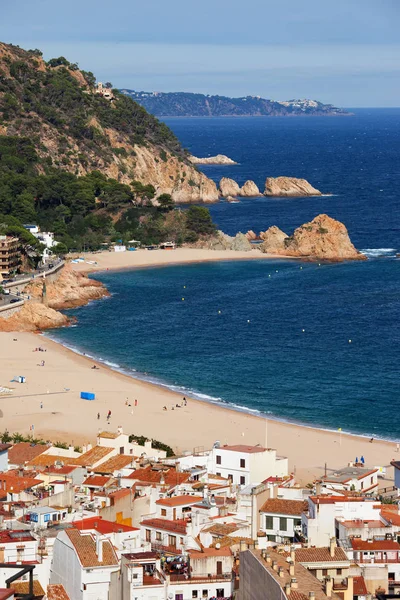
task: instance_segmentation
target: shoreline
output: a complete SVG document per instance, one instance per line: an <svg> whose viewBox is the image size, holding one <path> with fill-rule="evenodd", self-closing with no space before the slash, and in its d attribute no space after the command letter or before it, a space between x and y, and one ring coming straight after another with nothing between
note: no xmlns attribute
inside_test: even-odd
<svg viewBox="0 0 400 600"><path fill-rule="evenodd" d="M290 471L295 471L297 480L305 484L322 475L327 462L328 472L346 465L357 456L365 455L367 466L387 466L396 455L396 442L375 438L372 444L363 435L335 431L281 420L224 403L193 397L190 393L174 391L165 385L147 381L113 368L103 362L81 354L46 335L38 337L36 333L0 333L0 383L5 386L16 375L27 375L27 384L14 384L14 393L8 396L1 396L0 431L6 428L11 432L32 433L37 437L82 445L94 441L99 429L115 430L121 424L126 432L151 437L168 444L176 451L192 451L194 447L210 448L217 439L224 443L262 444L276 449L278 455L288 456ZM76 271L94 272L155 267L213 261L259 259L294 260L289 258L264 255L257 251L245 252L182 249L182 251L142 251L85 255L86 260L94 260L97 264L77 263L72 265ZM79 391L91 391L96 393L96 400L92 402L81 401ZM188 399L188 407L176 408L184 394ZM105 415L108 408L113 411L111 424L107 425ZM31 352L39 345L49 350L44 354ZM45 358L45 367L41 369L37 361ZM391 481L392 471L391 467L385 481ZM134 398L138 398L138 406L134 407ZM96 364L99 369L91 369Z"/></svg>

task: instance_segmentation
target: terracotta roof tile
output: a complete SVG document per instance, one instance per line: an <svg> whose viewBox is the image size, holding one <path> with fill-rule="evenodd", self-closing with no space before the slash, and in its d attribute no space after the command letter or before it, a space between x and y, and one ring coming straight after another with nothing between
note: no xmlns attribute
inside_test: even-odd
<svg viewBox="0 0 400 600"><path fill-rule="evenodd" d="M61 584L49 584L47 587L47 600L70 600L70 599L63 585Z"/></svg>
<svg viewBox="0 0 400 600"><path fill-rule="evenodd" d="M84 480L82 484L83 486L92 487L104 487L111 483L112 481L116 481L111 477L107 476L93 475Z"/></svg>
<svg viewBox="0 0 400 600"><path fill-rule="evenodd" d="M400 515L397 511L387 510L386 507L381 512L381 516L389 523L393 525L400 526Z"/></svg>
<svg viewBox="0 0 400 600"><path fill-rule="evenodd" d="M354 538L350 540L353 550L367 551L374 550L391 550L400 551L400 545L398 542L391 540L383 540L365 541L358 538Z"/></svg>
<svg viewBox="0 0 400 600"><path fill-rule="evenodd" d="M48 445L39 445L41 444L34 445L28 442L21 442L13 445L9 450L8 457L9 464L13 464L21 466L27 463L47 450L48 450Z"/></svg>
<svg viewBox="0 0 400 600"><path fill-rule="evenodd" d="M167 486L173 486L181 484L189 480L190 475L187 473L181 473L172 468L166 470L154 469L150 466L144 468L138 469L128 476L128 479L140 482L143 484L160 484L162 478Z"/></svg>
<svg viewBox="0 0 400 600"><path fill-rule="evenodd" d="M78 529L72 528L65 531L76 551L79 559L84 568L92 568L102 566L118 566L118 559L111 543L109 540L102 540L103 548L103 560L100 562L96 553L96 543L92 534L88 533L81 533Z"/></svg>
<svg viewBox="0 0 400 600"><path fill-rule="evenodd" d="M300 563L327 562L349 562L346 554L342 548L335 547L334 557L332 557L330 553L330 549L327 547L323 547L319 548L301 548L296 550L295 553L296 561Z"/></svg>
<svg viewBox="0 0 400 600"><path fill-rule="evenodd" d="M139 529L103 519L97 515L96 517L90 517L80 520L71 522L71 525L75 528L81 530L79 531L93 529L103 534L139 531Z"/></svg>
<svg viewBox="0 0 400 600"><path fill-rule="evenodd" d="M19 594L29 594L29 581L16 581L11 584L11 586L15 591L15 592ZM33 580L33 592L34 598L42 598L45 596L45 592L38 580Z"/></svg>
<svg viewBox="0 0 400 600"><path fill-rule="evenodd" d="M186 533L187 523L184 519L171 520L160 518L155 518L153 519L146 519L141 521L140 525L160 530L163 530L178 534L185 535Z"/></svg>
<svg viewBox="0 0 400 600"><path fill-rule="evenodd" d="M201 496L180 495L182 496L175 496L168 498L164 498L157 501L156 504L158 505L170 507L187 506L185 505L195 504L203 499Z"/></svg>
<svg viewBox="0 0 400 600"><path fill-rule="evenodd" d="M353 579L353 596L366 596L368 593L365 582L364 577L360 576L354 576Z"/></svg>
<svg viewBox="0 0 400 600"><path fill-rule="evenodd" d="M114 449L100 446L95 446L83 454L78 458L77 458L75 463L69 463L71 464L75 464L83 466L92 467L97 463L104 458L109 454L114 451Z"/></svg>
<svg viewBox="0 0 400 600"><path fill-rule="evenodd" d="M299 516L308 509L308 501L296 500L280 499L276 499L268 499L263 505L260 510L260 512L267 513L289 515Z"/></svg>
<svg viewBox="0 0 400 600"><path fill-rule="evenodd" d="M238 530L241 526L237 524L233 523L217 523L208 528L203 530L203 532L207 532L212 534L224 536L228 535Z"/></svg>
<svg viewBox="0 0 400 600"><path fill-rule="evenodd" d="M124 468L131 464L133 460L133 456L120 454L110 458L94 468L95 473L115 473L113 472Z"/></svg>
<svg viewBox="0 0 400 600"><path fill-rule="evenodd" d="M196 550L188 550L188 554L189 554L191 559L206 559L209 557L217 557L219 556L224 557L233 555L230 548L204 548L200 551Z"/></svg>
<svg viewBox="0 0 400 600"><path fill-rule="evenodd" d="M46 454L44 453L37 456L28 462L28 466L31 467L39 468L54 467L55 464L63 463L65 465L78 465L78 458L72 458L61 456L54 454Z"/></svg>
<svg viewBox="0 0 400 600"><path fill-rule="evenodd" d="M7 493L14 493L18 494L22 491L27 490L38 485L43 484L44 481L30 477L20 477L4 473L0 473L0 497L2 492Z"/></svg>

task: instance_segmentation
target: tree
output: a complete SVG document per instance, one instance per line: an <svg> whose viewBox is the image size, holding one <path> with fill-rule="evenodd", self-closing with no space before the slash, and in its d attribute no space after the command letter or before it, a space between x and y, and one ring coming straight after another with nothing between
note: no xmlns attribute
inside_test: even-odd
<svg viewBox="0 0 400 600"><path fill-rule="evenodd" d="M174 202L170 194L166 193L162 193L157 199L161 210L166 211L172 210L174 206Z"/></svg>
<svg viewBox="0 0 400 600"><path fill-rule="evenodd" d="M105 88L112 89L113 86L111 82L106 82L104 85Z"/></svg>
<svg viewBox="0 0 400 600"><path fill-rule="evenodd" d="M211 216L208 209L204 207L194 206L188 209L186 213L187 223L187 228L193 231L198 234L203 235L210 235L216 232L216 227L212 220Z"/></svg>

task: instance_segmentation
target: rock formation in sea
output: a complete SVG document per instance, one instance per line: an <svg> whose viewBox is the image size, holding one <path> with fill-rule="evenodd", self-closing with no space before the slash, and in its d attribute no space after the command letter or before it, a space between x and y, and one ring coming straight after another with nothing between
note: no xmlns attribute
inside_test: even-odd
<svg viewBox="0 0 400 600"><path fill-rule="evenodd" d="M239 185L232 179L224 177L220 180L219 185L219 190L222 197L234 196L238 196L240 192Z"/></svg>
<svg viewBox="0 0 400 600"><path fill-rule="evenodd" d="M239 195L245 197L250 197L259 196L261 195L258 187L255 183L255 182L251 180L247 180L244 184L240 189Z"/></svg>
<svg viewBox="0 0 400 600"><path fill-rule="evenodd" d="M88 278L85 274L73 271L72 266L67 264L56 279L46 279L46 304L42 303L43 285L43 279L34 279L23 291L32 298L24 304L22 308L9 316L4 312L0 318L0 331L32 331L68 325L70 320L58 310L86 305L89 301L110 295L102 283Z"/></svg>
<svg viewBox="0 0 400 600"><path fill-rule="evenodd" d="M239 164L233 160L226 155L218 154L218 155L210 157L201 158L193 156L189 156L189 160L194 164L207 165L234 165Z"/></svg>
<svg viewBox="0 0 400 600"><path fill-rule="evenodd" d="M256 234L253 230L249 230L245 235L246 235L246 238L250 241L254 240L253 241L257 239L257 235Z"/></svg>
<svg viewBox="0 0 400 600"><path fill-rule="evenodd" d="M200 243L197 243L195 246L215 250L226 250L245 251L249 251L253 249L250 243L245 234L240 232L234 237L228 235L221 231L217 231L217 233L211 238Z"/></svg>
<svg viewBox="0 0 400 600"><path fill-rule="evenodd" d="M268 196L285 197L300 197L321 195L321 192L312 186L307 180L291 177L285 177L283 176L274 178L269 176L266 180L264 195Z"/></svg>
<svg viewBox="0 0 400 600"><path fill-rule="evenodd" d="M234 197L230 195L225 198L225 200L228 202L237 202L237 198Z"/></svg>
<svg viewBox="0 0 400 600"><path fill-rule="evenodd" d="M311 221L302 225L295 230L292 236L287 237L283 241L283 247L278 243L277 249L271 253L278 255L282 255L294 257L303 257L312 260L326 260L330 261L353 260L366 260L366 257L355 248L350 239L346 228L344 224L332 218L325 214L320 214ZM270 236L267 237L269 242Z"/></svg>
<svg viewBox="0 0 400 600"><path fill-rule="evenodd" d="M287 234L282 231L282 230L275 226L271 226L269 229L264 232L260 232L260 238L264 241L260 246L260 250L264 253L269 253L273 254L283 252L284 254L285 246L285 242L288 238Z"/></svg>

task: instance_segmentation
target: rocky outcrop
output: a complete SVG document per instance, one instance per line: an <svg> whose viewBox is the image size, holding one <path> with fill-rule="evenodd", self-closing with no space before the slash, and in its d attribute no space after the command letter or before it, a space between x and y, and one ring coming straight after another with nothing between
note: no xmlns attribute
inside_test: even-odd
<svg viewBox="0 0 400 600"><path fill-rule="evenodd" d="M234 197L232 196L228 196L224 199L228 202L237 202L237 199Z"/></svg>
<svg viewBox="0 0 400 600"><path fill-rule="evenodd" d="M270 177L266 179L264 195L268 196L285 197L300 197L321 195L321 192L312 186L309 182L304 179L300 179L291 177L280 177L274 178Z"/></svg>
<svg viewBox="0 0 400 600"><path fill-rule="evenodd" d="M264 241L260 246L260 250L264 253L269 253L273 254L278 253L285 250L285 240L289 238L286 233L285 233L276 226L273 226L264 232L260 232L260 238Z"/></svg>
<svg viewBox="0 0 400 600"><path fill-rule="evenodd" d="M86 304L90 301L96 299L109 295L109 293L101 282L89 278L83 273L74 271L69 263L63 269L57 279L51 281L46 279L46 287L47 305L51 308L59 310L81 306ZM25 292L35 299L41 299L43 290L43 279L35 279L26 287Z"/></svg>
<svg viewBox="0 0 400 600"><path fill-rule="evenodd" d="M240 192L240 190L239 185L233 180L225 177L220 180L219 187L220 195L223 197L234 196L238 196Z"/></svg>
<svg viewBox="0 0 400 600"><path fill-rule="evenodd" d="M259 196L261 195L258 187L255 183L255 182L251 180L247 180L244 184L240 189L239 195L245 197L252 197Z"/></svg>
<svg viewBox="0 0 400 600"><path fill-rule="evenodd" d="M7 318L6 316L0 318L0 331L33 331L64 326L69 323L68 317L57 311L37 301L29 301L23 305L21 309Z"/></svg>
<svg viewBox="0 0 400 600"><path fill-rule="evenodd" d="M302 225L294 231L293 235L285 239L283 243L284 247L279 247L273 253L279 255L307 258L311 260L325 260L337 262L343 260L366 260L365 256L356 250L350 239L345 225L325 214L320 214L310 222Z"/></svg>
<svg viewBox="0 0 400 600"><path fill-rule="evenodd" d="M218 155L211 157L201 158L193 156L189 156L189 160L194 164L207 165L234 165L239 164L225 155L218 154Z"/></svg>
<svg viewBox="0 0 400 600"><path fill-rule="evenodd" d="M239 232L234 238L230 236L221 231L218 231L215 236L206 240L201 243L201 247L214 250L227 250L244 251L248 251L252 249L251 245L245 234Z"/></svg>
<svg viewBox="0 0 400 600"><path fill-rule="evenodd" d="M256 234L253 230L249 230L245 235L246 235L246 237L249 241L253 241L257 239L257 235Z"/></svg>

